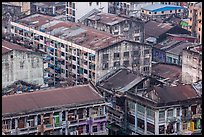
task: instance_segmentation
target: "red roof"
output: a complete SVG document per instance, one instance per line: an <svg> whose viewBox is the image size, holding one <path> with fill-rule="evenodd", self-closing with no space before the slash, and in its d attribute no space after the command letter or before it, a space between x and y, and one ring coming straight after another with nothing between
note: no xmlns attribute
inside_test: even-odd
<svg viewBox="0 0 204 137"><path fill-rule="evenodd" d="M79 104L88 103L93 103L97 101L103 100L103 97L98 94L90 85L80 85L82 86L77 86L65 88L60 88L52 89L41 91L37 91L30 93L17 94L13 95L3 96L2 99L2 114L4 115L8 114L12 114L24 112L26 113L29 112L34 112L38 110L42 110L48 108L67 106L71 105L71 106Z"/></svg>
<svg viewBox="0 0 204 137"><path fill-rule="evenodd" d="M28 49L19 45L6 41L2 39L2 54L6 53L13 50L27 51L32 51Z"/></svg>

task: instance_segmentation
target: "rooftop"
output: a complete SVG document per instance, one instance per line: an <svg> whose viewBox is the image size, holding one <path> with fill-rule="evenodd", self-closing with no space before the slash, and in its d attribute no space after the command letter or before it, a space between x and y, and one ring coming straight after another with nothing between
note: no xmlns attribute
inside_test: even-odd
<svg viewBox="0 0 204 137"><path fill-rule="evenodd" d="M96 51L107 47L116 43L124 40L124 38L120 38L119 36L115 36L111 34L104 32L102 32L93 28L80 24L66 21L57 20L56 18L49 16L39 14L35 14L28 17L22 19L17 22L28 27L36 28L37 29L45 33L48 33L54 36L74 43L79 45Z"/></svg>
<svg viewBox="0 0 204 137"><path fill-rule="evenodd" d="M49 8L47 7L52 8L54 6L60 6L65 5L65 2L34 2L33 5L45 8Z"/></svg>
<svg viewBox="0 0 204 137"><path fill-rule="evenodd" d="M2 97L2 115L7 115L13 114L26 113L38 111L42 111L50 108L54 108L55 109L65 107L71 107L77 105L97 102L103 100L102 96L101 96L89 85L79 85L81 86L77 86L65 88L60 88L52 89L41 91L37 91L30 93L17 94L13 95L5 96Z"/></svg>
<svg viewBox="0 0 204 137"><path fill-rule="evenodd" d="M149 5L141 9L147 10L153 12L159 12L164 11L175 10L184 9L184 7L180 6L172 5L158 4L152 4L154 5Z"/></svg>
<svg viewBox="0 0 204 137"><path fill-rule="evenodd" d="M202 45L201 44L197 45L193 44L195 45L190 46L183 50L193 51L191 52L197 53L201 55L202 55Z"/></svg>
<svg viewBox="0 0 204 137"><path fill-rule="evenodd" d="M149 22L145 23L144 29L145 27L145 38L151 37L155 37L157 38L161 35L165 33L174 27L175 26L170 25L172 24L166 23L161 23L154 21L147 21Z"/></svg>
<svg viewBox="0 0 204 137"><path fill-rule="evenodd" d="M200 97L197 93L192 86L193 85L178 85L180 86L166 87L162 87L164 88L158 87L154 87L155 91L156 91L159 98L159 102L157 103L166 103L164 104L168 103L180 101L183 101L195 98L199 98Z"/></svg>
<svg viewBox="0 0 204 137"><path fill-rule="evenodd" d="M178 44L174 47L170 49L166 50L166 52L176 55L182 55L183 49L184 49L192 45L193 45L193 43L187 42L182 42Z"/></svg>
<svg viewBox="0 0 204 137"><path fill-rule="evenodd" d="M16 44L6 41L2 39L2 54L4 54L14 50L22 51L26 51L27 53L27 51L32 52L32 50L26 48Z"/></svg>
<svg viewBox="0 0 204 137"><path fill-rule="evenodd" d="M93 15L87 18L90 20L96 21L104 24L110 25L114 25L126 20L128 19L121 17L120 17L114 14L108 13L100 13Z"/></svg>
<svg viewBox="0 0 204 137"><path fill-rule="evenodd" d="M178 66L174 65L159 63L152 66L152 74L163 78L166 79L168 78L172 81L178 80L181 76L182 70L182 68Z"/></svg>
<svg viewBox="0 0 204 137"><path fill-rule="evenodd" d="M136 74L132 72L131 71L131 70L123 68L118 70L109 77L104 79L99 85L100 86L108 90L114 90L124 92L131 88L132 87L139 83L143 80L146 79L146 78L138 74Z"/></svg>

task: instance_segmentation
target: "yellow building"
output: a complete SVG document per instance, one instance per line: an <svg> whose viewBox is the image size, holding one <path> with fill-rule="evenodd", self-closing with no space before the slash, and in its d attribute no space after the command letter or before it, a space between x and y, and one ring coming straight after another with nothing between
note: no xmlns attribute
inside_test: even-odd
<svg viewBox="0 0 204 137"><path fill-rule="evenodd" d="M192 35L197 37L197 42L200 43L201 43L202 39L202 2L190 2L189 9L189 22L188 24L190 25L189 30L190 31L192 32Z"/></svg>

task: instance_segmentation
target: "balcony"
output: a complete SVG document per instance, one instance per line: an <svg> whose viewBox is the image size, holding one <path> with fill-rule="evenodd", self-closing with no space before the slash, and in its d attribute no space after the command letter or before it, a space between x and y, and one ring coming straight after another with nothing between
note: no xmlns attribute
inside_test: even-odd
<svg viewBox="0 0 204 137"><path fill-rule="evenodd" d="M128 128L132 130L133 131L135 131L135 125L129 123L128 126Z"/></svg>
<svg viewBox="0 0 204 137"><path fill-rule="evenodd" d="M98 122L106 120L106 116L104 115L102 116L98 116L94 118L94 122Z"/></svg>
<svg viewBox="0 0 204 137"><path fill-rule="evenodd" d="M53 124L47 124L43 125L44 132L45 131L52 130L53 128Z"/></svg>
<svg viewBox="0 0 204 137"><path fill-rule="evenodd" d="M108 135L108 132L106 131L101 131L97 132L91 134L93 135Z"/></svg>
<svg viewBox="0 0 204 137"><path fill-rule="evenodd" d="M74 120L70 121L70 125L69 123L70 126L74 126L78 125L78 120Z"/></svg>

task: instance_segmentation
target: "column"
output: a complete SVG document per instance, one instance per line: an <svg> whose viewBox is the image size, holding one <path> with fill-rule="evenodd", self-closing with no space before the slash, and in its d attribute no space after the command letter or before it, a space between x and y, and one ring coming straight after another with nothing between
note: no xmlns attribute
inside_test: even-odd
<svg viewBox="0 0 204 137"><path fill-rule="evenodd" d="M180 125L179 129L182 133L183 130L183 126L182 123L183 123L181 118L182 114L182 107L180 107L180 113L179 111L180 115Z"/></svg>
<svg viewBox="0 0 204 137"><path fill-rule="evenodd" d="M135 115L134 113L135 117L135 133L137 133L137 103L135 103Z"/></svg>
<svg viewBox="0 0 204 137"><path fill-rule="evenodd" d="M18 118L16 118L15 121L15 127L16 135L18 135L18 128L17 130L18 126Z"/></svg>
<svg viewBox="0 0 204 137"><path fill-rule="evenodd" d="M159 110L156 110L155 113L155 135L159 135Z"/></svg>
<svg viewBox="0 0 204 137"><path fill-rule="evenodd" d="M68 111L65 111L65 119L66 123L65 130L65 135L68 135L68 119L67 114L68 116Z"/></svg>
<svg viewBox="0 0 204 137"><path fill-rule="evenodd" d="M34 118L34 125L37 126L38 124L38 116L37 114Z"/></svg>
<svg viewBox="0 0 204 137"><path fill-rule="evenodd" d="M165 110L165 130L164 134L166 134L167 124L167 110Z"/></svg>
<svg viewBox="0 0 204 137"><path fill-rule="evenodd" d="M144 120L144 126L145 128L144 133L146 136L147 132L147 112L146 107L145 105L145 109Z"/></svg>
<svg viewBox="0 0 204 137"><path fill-rule="evenodd" d="M176 108L177 107L173 108L173 117L176 118L177 118L177 114L175 113L177 113ZM173 127L176 134L177 130L177 123L178 122L174 123Z"/></svg>

